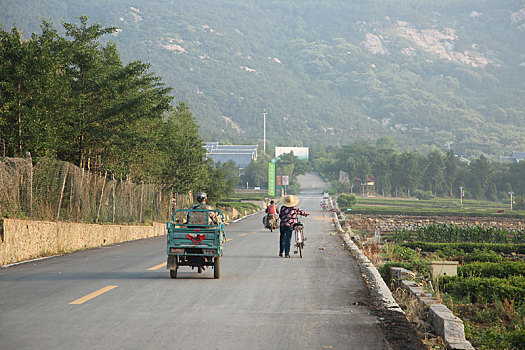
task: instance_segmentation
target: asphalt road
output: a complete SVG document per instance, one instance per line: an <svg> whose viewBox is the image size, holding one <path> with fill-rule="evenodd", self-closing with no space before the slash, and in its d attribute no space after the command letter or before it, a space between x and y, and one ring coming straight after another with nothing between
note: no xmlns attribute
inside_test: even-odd
<svg viewBox="0 0 525 350"><path fill-rule="evenodd" d="M323 184L318 177L311 175L301 178L303 189L298 206L312 214L304 220L307 240L303 260L296 254L287 260L278 256L279 234L262 228L262 212L228 226L220 279L214 280L211 268L200 274L188 267L180 267L177 279L170 279L165 266L165 237L130 242L27 263L0 269L0 349L268 349L389 349L377 316L367 307L365 287L358 267L336 235L328 213L319 210Z"/></svg>

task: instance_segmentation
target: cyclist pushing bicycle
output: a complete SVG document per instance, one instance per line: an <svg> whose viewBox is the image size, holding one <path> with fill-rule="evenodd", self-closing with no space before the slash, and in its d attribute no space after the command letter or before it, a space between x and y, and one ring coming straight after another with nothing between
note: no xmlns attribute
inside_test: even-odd
<svg viewBox="0 0 525 350"><path fill-rule="evenodd" d="M279 256L283 257L283 253L286 258L290 258L290 250L291 240L292 234L294 227L298 220L298 215L308 217L309 213L305 211L298 208L297 205L299 201L298 197L292 195L288 195L283 198L281 208L279 213L280 225L280 245Z"/></svg>

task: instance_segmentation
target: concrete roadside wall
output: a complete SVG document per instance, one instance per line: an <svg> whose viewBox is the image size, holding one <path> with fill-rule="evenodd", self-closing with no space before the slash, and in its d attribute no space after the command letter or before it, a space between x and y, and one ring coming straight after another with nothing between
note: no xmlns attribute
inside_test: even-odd
<svg viewBox="0 0 525 350"><path fill-rule="evenodd" d="M70 252L128 241L164 235L166 231L166 224L155 223L151 226L116 225L88 224L63 222L39 221L16 219L1 219L0 224L0 266L40 257Z"/></svg>

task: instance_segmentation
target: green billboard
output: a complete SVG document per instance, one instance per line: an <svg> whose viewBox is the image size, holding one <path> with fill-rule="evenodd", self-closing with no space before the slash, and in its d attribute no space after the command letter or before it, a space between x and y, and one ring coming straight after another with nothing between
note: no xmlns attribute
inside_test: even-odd
<svg viewBox="0 0 525 350"><path fill-rule="evenodd" d="M275 182L276 164L274 163L269 163L268 166L268 195L271 196L275 196Z"/></svg>

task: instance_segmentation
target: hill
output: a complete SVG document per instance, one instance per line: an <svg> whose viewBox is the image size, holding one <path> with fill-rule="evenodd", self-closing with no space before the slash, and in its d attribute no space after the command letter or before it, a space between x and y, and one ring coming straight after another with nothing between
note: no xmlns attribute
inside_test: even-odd
<svg viewBox="0 0 525 350"><path fill-rule="evenodd" d="M287 0L274 1L240 0L215 1L159 0L53 1L5 0L0 3L0 22L6 31L16 24L26 35L39 31L40 18L50 19L58 30L62 22L77 22L80 15L87 15L92 22L119 27L119 32L107 39L117 42L123 61L141 60L152 64L152 70L174 89L176 100L188 102L201 125L203 139L230 142L262 143L262 111L267 110L267 138L272 145L316 146L322 144L345 144L361 138L373 141L383 136L392 136L401 148L452 147L457 153L465 155L504 155L525 146L525 1L510 0L492 1L422 0L405 1Z"/></svg>

